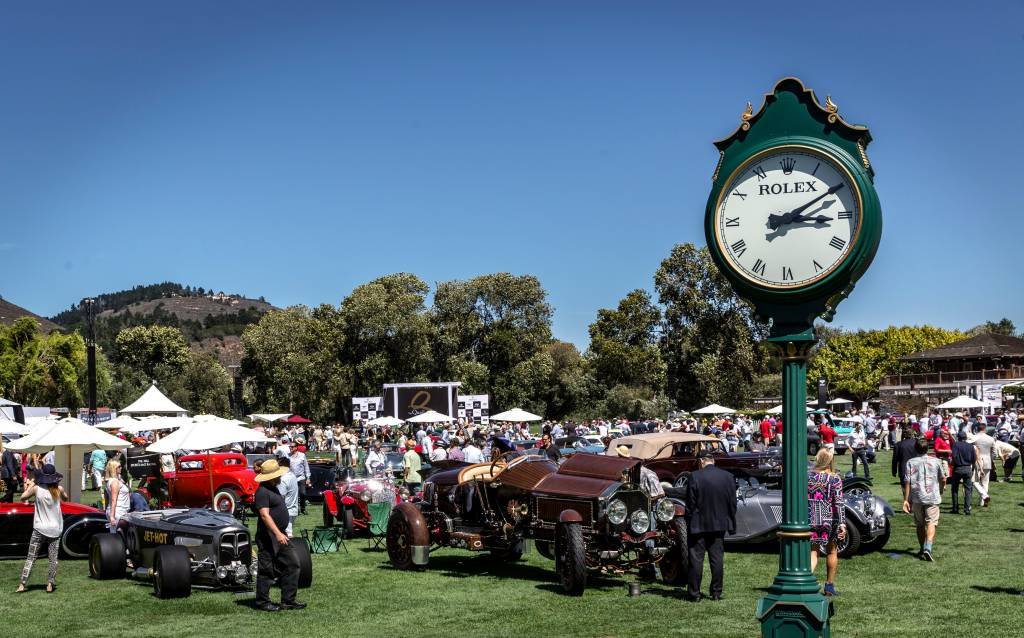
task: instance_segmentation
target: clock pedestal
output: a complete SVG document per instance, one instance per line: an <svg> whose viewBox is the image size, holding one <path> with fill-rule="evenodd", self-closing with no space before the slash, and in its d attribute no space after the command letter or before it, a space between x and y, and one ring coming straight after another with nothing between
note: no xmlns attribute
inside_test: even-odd
<svg viewBox="0 0 1024 638"><path fill-rule="evenodd" d="M759 600L756 615L762 626L762 634L765 638L828 637L830 633L829 620L832 614L831 602L821 594L818 581L810 569L810 535L808 519L806 437L806 384L807 358L811 348L817 341L812 326L793 334L773 336L768 340L780 351L783 362L783 515L778 534L780 545L779 570L766 596Z"/></svg>

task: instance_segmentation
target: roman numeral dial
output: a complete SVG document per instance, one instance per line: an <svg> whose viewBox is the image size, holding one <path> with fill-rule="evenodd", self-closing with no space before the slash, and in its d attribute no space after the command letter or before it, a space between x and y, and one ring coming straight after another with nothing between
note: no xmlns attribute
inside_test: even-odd
<svg viewBox="0 0 1024 638"><path fill-rule="evenodd" d="M717 250L730 269L757 285L773 288L801 288L810 286L828 276L846 261L857 244L862 202L857 182L838 158L809 147L793 145L762 152L745 161L720 183L715 211L714 226Z"/></svg>

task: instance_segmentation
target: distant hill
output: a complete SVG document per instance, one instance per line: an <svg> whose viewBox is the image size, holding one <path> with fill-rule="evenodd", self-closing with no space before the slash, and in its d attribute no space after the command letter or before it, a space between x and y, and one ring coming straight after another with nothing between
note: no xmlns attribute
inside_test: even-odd
<svg viewBox="0 0 1024 638"><path fill-rule="evenodd" d="M31 317L39 321L42 332L48 333L62 328L55 323L26 309L16 305L0 297L0 324L9 325L21 317Z"/></svg>
<svg viewBox="0 0 1024 638"><path fill-rule="evenodd" d="M191 287L172 282L164 282L96 296L96 342L109 354L113 353L114 340L121 329L144 325L165 325L179 328L195 349L214 353L224 365L236 365L242 356L239 337L246 326L258 322L262 315L275 308L263 298L252 299L239 295ZM67 329L77 329L85 333L84 304L84 299L51 319Z"/></svg>

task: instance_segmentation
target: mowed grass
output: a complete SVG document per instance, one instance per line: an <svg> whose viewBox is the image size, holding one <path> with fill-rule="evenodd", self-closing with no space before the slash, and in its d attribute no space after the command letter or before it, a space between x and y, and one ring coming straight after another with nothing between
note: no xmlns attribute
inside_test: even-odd
<svg viewBox="0 0 1024 638"><path fill-rule="evenodd" d="M86 561L63 561L60 566L57 594L44 593L45 561L38 562L27 594L13 595L22 566L20 560L0 562L0 596L6 635L107 636L113 635L250 637L255 636L516 636L758 636L754 607L778 569L774 547L726 553L725 601L694 604L682 600L681 591L655 583L644 583L641 597L627 598L624 578L593 578L583 597L564 597L554 582L553 563L534 553L515 565L497 565L486 556L455 550L435 551L427 571L410 573L392 569L383 550L368 550L366 539L348 540L348 552L314 556L314 587L299 594L310 606L302 612L260 613L249 608L253 594L195 591L189 599L164 601L154 598L150 584L126 580L96 581L89 579ZM1018 636L1024 631L1022 548L1024 541L1024 487L1018 478L1014 484L993 484L991 508L976 507L972 517L950 515L947 491L935 547L937 563L925 563L912 556L918 548L911 517L898 513L887 550L841 561L832 636ZM882 453L873 468L877 492L899 510L899 489L889 475L889 453ZM300 519L298 526L311 528L318 523L319 511L311 505L310 514ZM845 472L850 458L840 457Z"/></svg>

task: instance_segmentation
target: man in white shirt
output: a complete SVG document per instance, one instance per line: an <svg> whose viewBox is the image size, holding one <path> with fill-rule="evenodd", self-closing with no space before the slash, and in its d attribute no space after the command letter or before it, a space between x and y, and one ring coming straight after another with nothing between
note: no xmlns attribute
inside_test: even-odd
<svg viewBox="0 0 1024 638"><path fill-rule="evenodd" d="M971 439L969 434L968 441L975 446L977 454L973 485L981 498L981 507L988 507L990 497L988 491L992 466L992 456L995 440L982 429Z"/></svg>
<svg viewBox="0 0 1024 638"><path fill-rule="evenodd" d="M476 444L475 440L472 439L464 446L463 451L465 462L470 463L483 463L483 454L480 448Z"/></svg>
<svg viewBox="0 0 1024 638"><path fill-rule="evenodd" d="M382 446L380 441L376 441L374 445L373 449L369 452L365 460L365 467L368 475L373 475L375 466L381 466L381 469L386 469L387 465L387 458L385 454L382 450Z"/></svg>
<svg viewBox="0 0 1024 638"><path fill-rule="evenodd" d="M291 472L290 465L290 460L287 455L278 459L278 462L281 467L288 469L282 476L277 488L283 498L289 514L289 522L287 527L285 533L289 538L293 537L293 524L299 513L299 492L298 481L295 475Z"/></svg>
<svg viewBox="0 0 1024 638"><path fill-rule="evenodd" d="M435 446L431 452L429 456L430 461L433 462L447 460L448 456L443 441L439 441Z"/></svg>

